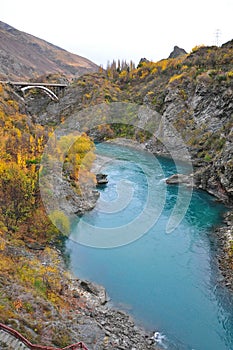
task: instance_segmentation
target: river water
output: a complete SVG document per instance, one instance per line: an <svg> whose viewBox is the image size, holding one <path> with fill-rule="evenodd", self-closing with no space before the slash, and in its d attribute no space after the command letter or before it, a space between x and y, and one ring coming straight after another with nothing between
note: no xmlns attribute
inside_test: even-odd
<svg viewBox="0 0 233 350"><path fill-rule="evenodd" d="M221 277L214 261L215 249L211 234L213 227L221 222L221 217L225 209L222 205L216 203L214 198L201 191L185 189L178 196L184 196L184 202L191 196L191 202L182 221L171 233L167 233L167 223L177 199L178 186L166 186L164 179L176 172L174 161L163 158L153 160L151 155L125 147L106 143L97 145L97 152L113 159L104 164L101 170L107 173L109 181L108 185L100 189L101 195L95 209L74 223L72 232L67 243L67 250L70 254L71 268L78 277L94 281L105 286L112 301L116 306L127 311L134 316L135 320L149 330L158 331L163 337L159 344L166 349L177 350L233 350L233 302L232 297L225 288L221 287L219 281ZM107 234L117 227L116 235L124 234L120 241L110 239L108 244ZM152 193L150 200L157 208L155 212L147 207L148 190ZM101 237L101 229L104 230L104 240L95 239L93 231L89 231L89 227L94 228L97 236ZM152 214L156 216L156 220L150 222L149 229L146 225ZM153 176L153 191L150 187L149 176ZM146 207L147 217L139 216ZM91 236L90 240L85 241L85 234ZM183 171L187 170L184 164Z"/></svg>

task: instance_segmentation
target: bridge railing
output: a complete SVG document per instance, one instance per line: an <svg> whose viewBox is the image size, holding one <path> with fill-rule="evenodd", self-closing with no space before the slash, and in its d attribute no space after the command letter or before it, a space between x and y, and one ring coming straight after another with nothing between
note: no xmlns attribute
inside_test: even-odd
<svg viewBox="0 0 233 350"><path fill-rule="evenodd" d="M4 330L5 332L10 334L14 336L15 338L19 340L26 345L29 349L34 350L77 350L79 349L88 350L88 349L83 342L79 342L65 347L66 348L57 348L48 346L44 346L35 344L33 344L21 334L17 331L8 326L4 325L5 324L0 323L0 329Z"/></svg>

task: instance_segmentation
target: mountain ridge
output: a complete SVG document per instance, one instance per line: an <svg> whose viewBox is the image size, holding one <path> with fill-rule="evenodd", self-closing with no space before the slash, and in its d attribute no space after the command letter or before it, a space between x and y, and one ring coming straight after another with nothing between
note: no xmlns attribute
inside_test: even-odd
<svg viewBox="0 0 233 350"><path fill-rule="evenodd" d="M0 79L32 79L45 74L52 74L56 73L65 75L71 79L88 72L94 72L98 70L98 65L84 57L71 53L55 45L37 37L19 30L0 20Z"/></svg>

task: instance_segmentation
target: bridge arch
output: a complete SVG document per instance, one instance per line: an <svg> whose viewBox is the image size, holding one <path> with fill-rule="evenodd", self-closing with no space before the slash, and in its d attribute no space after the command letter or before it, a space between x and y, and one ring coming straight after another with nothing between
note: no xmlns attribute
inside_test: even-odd
<svg viewBox="0 0 233 350"><path fill-rule="evenodd" d="M53 91L48 88L44 86L34 85L31 85L23 87L22 86L21 90L23 93L27 90L31 89L35 89L35 88L44 90L47 95L53 100L57 101L59 100L57 96Z"/></svg>

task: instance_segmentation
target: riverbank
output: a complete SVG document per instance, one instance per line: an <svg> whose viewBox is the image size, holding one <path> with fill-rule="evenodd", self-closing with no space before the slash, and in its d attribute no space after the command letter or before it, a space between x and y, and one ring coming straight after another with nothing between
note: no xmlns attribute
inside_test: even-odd
<svg viewBox="0 0 233 350"><path fill-rule="evenodd" d="M145 331L136 324L132 317L120 310L115 309L109 304L105 289L103 287L91 282L77 279L72 279L69 282L66 294L72 294L71 298L78 300L83 300L86 305L80 311L74 323L67 322L67 329L71 329L74 334L79 334L79 339L82 339L90 350L100 349L136 349L140 350L153 349L158 349L153 338L153 334Z"/></svg>
<svg viewBox="0 0 233 350"><path fill-rule="evenodd" d="M158 350L153 339L153 332L147 332L138 326L132 318L124 312L115 309L110 305L105 289L101 286L75 278L68 270L64 262L64 257L60 250L53 247L45 247L38 245L30 248L22 243L16 247L13 243L9 242L5 253L8 257L8 266L3 268L3 256L0 264L3 277L6 270L9 275L7 279L0 279L1 307L5 307L5 315L1 318L2 322L17 330L33 343L48 346L58 346L62 348L82 340L90 350L134 349L139 350ZM36 287L37 293L35 298L35 290L30 288L32 267L36 270L32 273L37 275L37 279L31 283ZM38 274L44 269L43 278L47 287L45 291ZM13 256L14 262L11 273L10 260ZM16 280L19 270L22 282ZM11 300L10 305L7 300Z"/></svg>
<svg viewBox="0 0 233 350"><path fill-rule="evenodd" d="M232 208L230 212L229 210L224 216L223 225L215 229L215 233L217 240L217 259L218 263L223 279L221 282L223 284L233 293L233 212Z"/></svg>

